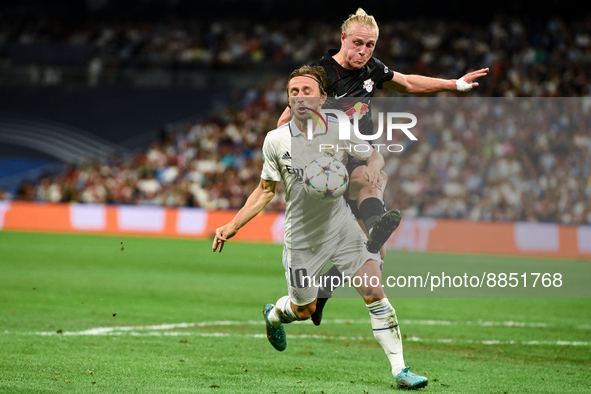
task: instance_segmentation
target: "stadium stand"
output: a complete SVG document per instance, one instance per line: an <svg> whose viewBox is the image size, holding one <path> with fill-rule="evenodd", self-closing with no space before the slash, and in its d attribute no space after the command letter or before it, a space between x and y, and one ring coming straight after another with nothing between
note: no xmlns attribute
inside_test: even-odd
<svg viewBox="0 0 591 394"><path fill-rule="evenodd" d="M260 74L281 74L290 71L304 63L320 58L328 47L338 48L339 38L334 29L323 21L314 20L305 23L298 19L264 24L255 20L221 19L217 20L181 19L154 22L147 20L118 20L113 18L85 23L64 25L45 15L5 15L0 25L0 78L5 84L20 78L39 85L58 85L64 83L85 83L89 85L124 83L205 86L216 75L207 72L228 70L235 73ZM376 56L400 72L436 76L463 75L467 70L488 66L493 71L478 94L486 96L584 96L589 94L591 54L591 17L582 14L578 19L566 20L558 16L544 19L497 16L488 25L428 19L395 21L380 21L380 37L375 52ZM224 78L233 77L230 72Z"/></svg>
<svg viewBox="0 0 591 394"><path fill-rule="evenodd" d="M425 130L421 143L410 150L403 161L391 156L386 165L390 176L386 204L403 210L405 217L423 216L491 221L536 221L580 224L591 223L591 124L574 116L565 118L570 127L557 126L532 130L516 119L509 129L491 131L483 135L474 135L461 126L441 132ZM0 75L25 67L30 84L66 84L76 82L94 86L123 79L116 76L131 70L136 73L156 70L171 77L180 72L194 73L230 70L234 73L277 75L321 56L327 47L338 47L338 35L324 24L312 22L303 26L301 21L269 25L231 20L208 22L181 19L159 23L110 21L65 29L41 17L0 24L0 54L11 67L1 69ZM20 190L13 199L61 202L67 201L174 206L195 206L213 209L239 208L258 182L261 167L260 150L265 133L272 129L285 104L284 79L274 78L267 88L244 88L228 107L198 121L167 124L167 133L128 161L114 156L101 159L89 158L56 176L44 176L27 192ZM543 20L497 16L488 25L432 20L418 20L381 23L376 56L397 71L450 78L480 67L491 67L491 73L471 95L494 97L582 97L591 95L591 18L584 16L568 22L558 17ZM495 115L496 107L485 103L482 109L464 122L480 122ZM281 192L269 209L282 210ZM45 58L34 58L40 47L45 47ZM83 69L85 78L68 78L68 72L80 76ZM173 77L166 79L171 87L180 82ZM49 69L59 77L46 76ZM84 48L77 57L69 54Z"/></svg>

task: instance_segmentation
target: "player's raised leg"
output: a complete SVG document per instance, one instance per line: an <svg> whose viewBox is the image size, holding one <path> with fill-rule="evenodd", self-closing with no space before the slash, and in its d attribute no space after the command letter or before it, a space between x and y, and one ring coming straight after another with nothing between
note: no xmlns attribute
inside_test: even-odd
<svg viewBox="0 0 591 394"><path fill-rule="evenodd" d="M359 166L351 172L351 183L348 196L349 200L357 201L358 213L357 217L363 222L368 239L367 248L370 253L376 253L381 250L382 259L385 255L385 251L382 250L385 243L400 223L401 217L400 210L394 209L386 212L384 201L384 192L387 181L387 175L382 171L379 185L375 186L370 184L366 178L364 168L366 166Z"/></svg>

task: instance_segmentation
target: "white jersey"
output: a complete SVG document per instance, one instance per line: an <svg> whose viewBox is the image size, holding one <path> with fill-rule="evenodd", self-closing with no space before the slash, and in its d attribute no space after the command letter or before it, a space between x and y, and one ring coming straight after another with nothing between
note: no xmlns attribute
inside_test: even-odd
<svg viewBox="0 0 591 394"><path fill-rule="evenodd" d="M343 197L330 201L318 201L310 197L306 191L303 179L304 171L313 160L324 156L332 157L346 164L349 155L360 160L366 160L374 150L368 142L357 138L353 132L350 140L339 140L338 129L338 122L332 118L328 118L328 128L323 132L318 126L313 134L313 140L307 140L305 133L300 131L293 120L266 135L263 147L263 167L261 178L274 181L283 180L286 189L285 246L299 249L322 244L334 238L342 227L357 223ZM335 147L329 150L329 145Z"/></svg>

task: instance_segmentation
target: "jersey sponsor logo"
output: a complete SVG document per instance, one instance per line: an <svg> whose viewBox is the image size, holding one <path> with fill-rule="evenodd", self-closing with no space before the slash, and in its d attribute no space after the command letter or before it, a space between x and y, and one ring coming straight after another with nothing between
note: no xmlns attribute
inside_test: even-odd
<svg viewBox="0 0 591 394"><path fill-rule="evenodd" d="M287 152L285 152L281 158L283 160L291 160L292 158L288 150Z"/></svg>
<svg viewBox="0 0 591 394"><path fill-rule="evenodd" d="M371 78L369 79L364 81L363 87L368 93L372 91L373 90L374 82Z"/></svg>
<svg viewBox="0 0 591 394"><path fill-rule="evenodd" d="M289 174L290 174L294 177L295 181L303 181L304 169L300 168L297 168L287 165L285 166Z"/></svg>
<svg viewBox="0 0 591 394"><path fill-rule="evenodd" d="M354 114L356 111L358 115L358 119L360 119L366 114L369 112L369 106L365 103L357 102L354 106L344 113L350 118L348 119L353 119Z"/></svg>
<svg viewBox="0 0 591 394"><path fill-rule="evenodd" d="M338 96L335 95L335 99L338 100L342 98L348 94L349 93L345 93L345 94Z"/></svg>

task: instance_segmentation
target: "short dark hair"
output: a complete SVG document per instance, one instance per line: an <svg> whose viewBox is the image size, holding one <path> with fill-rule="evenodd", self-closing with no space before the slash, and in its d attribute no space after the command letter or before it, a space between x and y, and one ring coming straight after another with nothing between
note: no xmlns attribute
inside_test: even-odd
<svg viewBox="0 0 591 394"><path fill-rule="evenodd" d="M326 72L322 66L316 66L312 67L307 65L304 65L299 68L293 71L290 75L287 86L287 89L289 89L289 82L294 78L300 76L309 76L318 82L320 90L321 95L323 96L328 94L329 88L327 76ZM288 95L289 97L289 90Z"/></svg>

